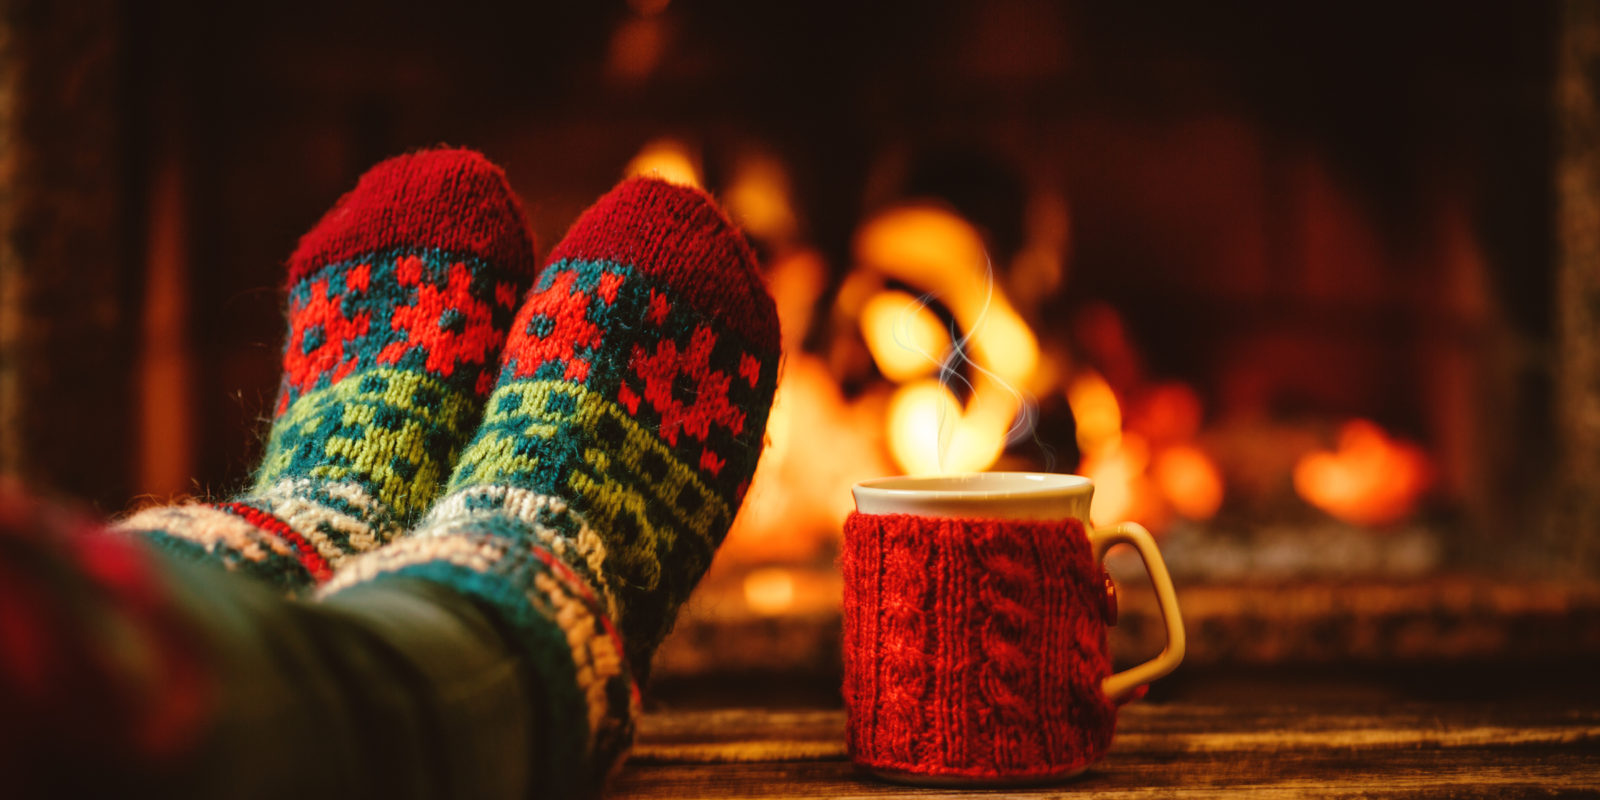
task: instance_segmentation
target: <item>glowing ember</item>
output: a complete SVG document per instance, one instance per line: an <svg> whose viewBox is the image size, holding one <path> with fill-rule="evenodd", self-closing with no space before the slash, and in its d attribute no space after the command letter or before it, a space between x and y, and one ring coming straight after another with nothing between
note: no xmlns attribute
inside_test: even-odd
<svg viewBox="0 0 1600 800"><path fill-rule="evenodd" d="M774 567L765 567L751 570L743 580L744 597L749 608L756 613L770 616L782 614L793 606L795 598L795 582L790 570Z"/></svg>
<svg viewBox="0 0 1600 800"><path fill-rule="evenodd" d="M1374 423L1364 420L1352 420L1341 428L1338 451L1320 451L1307 454L1294 467L1294 486L1302 498L1340 519L1357 524L1376 525L1394 522L1411 514L1431 479L1431 468L1423 451L1413 444L1392 439Z"/></svg>

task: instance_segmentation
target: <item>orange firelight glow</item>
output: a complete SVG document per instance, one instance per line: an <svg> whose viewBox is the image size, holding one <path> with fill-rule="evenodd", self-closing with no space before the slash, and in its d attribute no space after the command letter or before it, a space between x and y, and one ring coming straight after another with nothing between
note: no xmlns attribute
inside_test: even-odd
<svg viewBox="0 0 1600 800"><path fill-rule="evenodd" d="M761 456L749 493L717 560L747 563L815 559L827 541L838 534L854 504L849 489L854 483L894 472L883 452L883 405L881 393L852 401L846 400L825 365L816 357L801 353L786 360L767 427L769 442Z"/></svg>
<svg viewBox="0 0 1600 800"><path fill-rule="evenodd" d="M917 298L901 291L883 291L873 296L862 309L860 322L863 338L880 372L892 382L902 383L934 373L948 354L952 344L950 335L933 312Z"/></svg>
<svg viewBox="0 0 1600 800"><path fill-rule="evenodd" d="M679 140L668 138L660 138L647 143L624 169L624 175L628 177L646 176L659 178L671 183L698 188L703 187L697 155L689 145Z"/></svg>
<svg viewBox="0 0 1600 800"><path fill-rule="evenodd" d="M790 180L783 163L776 157L761 151L743 153L737 161L731 180L719 194L724 207L747 235L770 244L788 243L795 239L799 230L799 224L791 200Z"/></svg>
<svg viewBox="0 0 1600 800"><path fill-rule="evenodd" d="M1189 444L1180 444L1165 449L1156 456L1152 471L1156 484L1176 512L1186 518L1200 520L1209 519L1219 511L1224 495L1223 481L1217 466L1203 451Z"/></svg>
<svg viewBox="0 0 1600 800"><path fill-rule="evenodd" d="M923 290L948 308L965 346L959 353L970 362L970 397L964 405L949 388L928 376L955 345L942 323L915 298L903 292L887 291L872 294L859 311L861 328L879 371L900 385L890 404L887 426L889 450L902 470L911 474L981 471L992 466L1003 452L1006 438L1025 403L1019 390L1028 386L1041 361L1036 337L994 280L980 233L969 222L941 208L910 206L884 212L862 226L854 241L854 254L863 274L895 279Z"/></svg>
<svg viewBox="0 0 1600 800"><path fill-rule="evenodd" d="M1086 455L1100 452L1114 445L1121 436L1122 428L1122 418L1121 409L1114 392L1102 376L1091 370L1086 370L1071 382L1065 392L1076 422L1078 444Z"/></svg>
<svg viewBox="0 0 1600 800"><path fill-rule="evenodd" d="M759 615L774 616L786 612L795 604L795 582L792 574L789 570L778 567L762 567L750 571L743 580L743 591L747 606Z"/></svg>
<svg viewBox="0 0 1600 800"><path fill-rule="evenodd" d="M1224 481L1215 460L1191 441L1198 431L1201 414L1200 401L1193 390L1182 384L1161 384L1146 391L1137 413L1126 418L1115 390L1100 373L1085 368L1069 383L1065 392L1076 422L1078 443L1083 454L1082 472L1096 482L1091 518L1099 526L1130 519L1155 529L1163 528L1174 513L1187 519L1204 520L1218 513L1224 497Z"/></svg>
<svg viewBox="0 0 1600 800"><path fill-rule="evenodd" d="M1138 434L1129 433L1120 436L1099 451L1085 454L1080 471L1095 482L1095 491L1090 514L1095 525L1102 526L1125 520L1132 520L1152 525L1165 519L1152 505L1155 488L1145 473L1150 461L1148 443Z"/></svg>
<svg viewBox="0 0 1600 800"><path fill-rule="evenodd" d="M1356 524L1377 525L1395 522L1411 514L1431 481L1431 467L1425 453L1414 444L1390 438L1380 427L1369 421L1359 419L1348 422L1341 428L1337 451L1318 451L1307 454L1296 464L1293 475L1295 488L1302 498L1337 518Z"/></svg>
<svg viewBox="0 0 1600 800"><path fill-rule="evenodd" d="M891 454L906 473L916 475L981 471L992 465L1000 456L1004 445L1004 434L1015 407L985 409L974 403L965 409L949 390L936 379L924 379L899 388L891 399L888 411L888 439Z"/></svg>

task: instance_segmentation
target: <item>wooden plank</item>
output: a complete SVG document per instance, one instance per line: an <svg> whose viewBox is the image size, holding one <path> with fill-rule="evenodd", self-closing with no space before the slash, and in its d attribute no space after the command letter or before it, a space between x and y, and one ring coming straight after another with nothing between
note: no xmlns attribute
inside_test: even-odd
<svg viewBox="0 0 1600 800"><path fill-rule="evenodd" d="M1067 784L1007 792L1034 797L1068 796L1212 798L1247 790L1261 797L1496 797L1532 794L1600 792L1600 708L1475 704L1409 704L1342 711L1286 705L1263 708L1177 703L1129 706L1122 712L1120 733L1107 759ZM846 758L843 745L844 712L836 709L794 711L736 710L667 711L644 716L634 757L613 786L612 797L830 797L851 798L968 796L967 790L917 789L886 783L858 773Z"/></svg>
<svg viewBox="0 0 1600 800"><path fill-rule="evenodd" d="M647 714L640 722L638 741L630 760L634 763L720 763L758 761L840 760L846 757L844 741L845 717L843 710L789 711L783 712L748 709Z"/></svg>
<svg viewBox="0 0 1600 800"><path fill-rule="evenodd" d="M1599 791L1594 754L1552 753L1528 759L1496 763L1478 755L1467 761L1442 760L1430 753L1415 753L1406 758L1380 752L1372 756L1300 760L1131 759L1115 755L1077 779L1056 786L1003 790L1007 796L1137 798L1219 798L1249 791L1252 797L1301 797L1466 798L1564 794L1575 796ZM860 774L846 761L699 765L667 765L626 768L607 796L615 798L695 797L718 798L753 797L778 798L883 798L915 795L920 798L958 798L972 795L972 790L912 788L886 783Z"/></svg>

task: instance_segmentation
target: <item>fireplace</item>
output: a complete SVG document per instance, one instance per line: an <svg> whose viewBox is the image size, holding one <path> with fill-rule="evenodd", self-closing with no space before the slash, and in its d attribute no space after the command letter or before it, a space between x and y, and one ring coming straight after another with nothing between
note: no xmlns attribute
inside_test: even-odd
<svg viewBox="0 0 1600 800"><path fill-rule="evenodd" d="M704 186L722 198L760 251L780 311L787 354L763 463L733 533L660 660L664 680L732 670L836 670L838 536L851 482L888 473L996 469L1078 470L1097 479L1096 519L1137 519L1159 534L1193 619L1196 661L1376 659L1598 650L1594 559L1600 470L1589 468L1592 309L1578 300L1595 282L1581 211L1596 202L1594 148L1581 137L1595 117L1581 50L1598 23L1550 3L1293 6L1000 2L761 4L648 0L542 9L474 2L449 13L358 1L333 10L294 1L269 18L191 0L167 0L17 20L84 44L78 57L13 52L43 92L97 86L87 110L35 111L39 157L76 164L92 149L109 168L74 172L101 217L57 220L108 242L89 308L68 304L44 266L9 268L11 286L31 282L92 323L105 341L139 343L101 370L121 393L46 381L37 370L7 382L6 465L117 510L127 497L227 491L243 482L278 375L280 263L300 231L372 161L438 140L478 147L506 166L546 249L583 206L626 172L652 173ZM1117 559L1129 658L1154 634L1136 566ZM94 472L65 459L84 445L83 408L99 427L127 429ZM73 351L67 338L18 339L4 343L39 364ZM107 139L43 146L86 120ZM62 191L43 170L23 201L44 204ZM54 411L43 392L74 399Z"/></svg>

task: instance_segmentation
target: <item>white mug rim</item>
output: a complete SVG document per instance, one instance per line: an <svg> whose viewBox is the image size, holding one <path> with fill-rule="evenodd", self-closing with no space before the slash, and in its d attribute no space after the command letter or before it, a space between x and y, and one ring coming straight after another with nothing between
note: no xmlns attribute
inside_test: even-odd
<svg viewBox="0 0 1600 800"><path fill-rule="evenodd" d="M1088 477L1066 473L1016 472L998 471L941 475L906 475L877 478L856 483L853 491L871 495L905 497L915 495L956 499L996 499L1050 496L1069 496L1092 491L1094 482Z"/></svg>

